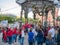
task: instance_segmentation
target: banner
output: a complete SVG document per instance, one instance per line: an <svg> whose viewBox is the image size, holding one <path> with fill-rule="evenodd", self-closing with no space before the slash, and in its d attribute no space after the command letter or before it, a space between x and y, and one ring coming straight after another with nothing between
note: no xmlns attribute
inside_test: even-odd
<svg viewBox="0 0 60 45"><path fill-rule="evenodd" d="M8 23L8 20L5 20L1 21L2 28L3 27L7 27Z"/></svg>

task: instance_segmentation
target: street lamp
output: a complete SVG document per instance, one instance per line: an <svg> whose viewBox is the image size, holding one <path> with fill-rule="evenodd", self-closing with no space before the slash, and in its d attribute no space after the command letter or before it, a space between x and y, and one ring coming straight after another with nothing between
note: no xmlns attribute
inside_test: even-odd
<svg viewBox="0 0 60 45"><path fill-rule="evenodd" d="M22 6L22 4L27 0L16 0L16 3ZM23 6L21 9L21 14L19 24L20 22L20 29L22 25L22 18Z"/></svg>

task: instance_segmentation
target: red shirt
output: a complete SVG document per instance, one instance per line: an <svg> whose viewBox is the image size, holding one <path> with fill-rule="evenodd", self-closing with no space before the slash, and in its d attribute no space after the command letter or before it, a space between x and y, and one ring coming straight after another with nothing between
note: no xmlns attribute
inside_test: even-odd
<svg viewBox="0 0 60 45"><path fill-rule="evenodd" d="M23 33L19 30L21 29L18 30L18 35L21 35Z"/></svg>
<svg viewBox="0 0 60 45"><path fill-rule="evenodd" d="M27 24L23 25L24 28L28 28L26 27L31 28L31 24Z"/></svg>
<svg viewBox="0 0 60 45"><path fill-rule="evenodd" d="M31 28L31 24L27 24L28 28Z"/></svg>
<svg viewBox="0 0 60 45"><path fill-rule="evenodd" d="M6 30L2 30L3 34L3 37L6 42L7 39L7 35Z"/></svg>
<svg viewBox="0 0 60 45"><path fill-rule="evenodd" d="M23 24L22 29L25 29L25 25L24 26Z"/></svg>
<svg viewBox="0 0 60 45"><path fill-rule="evenodd" d="M13 34L17 34L17 29L15 28L14 27Z"/></svg>
<svg viewBox="0 0 60 45"><path fill-rule="evenodd" d="M9 30L7 34L9 35L7 36L12 36L13 35L13 31L11 30Z"/></svg>

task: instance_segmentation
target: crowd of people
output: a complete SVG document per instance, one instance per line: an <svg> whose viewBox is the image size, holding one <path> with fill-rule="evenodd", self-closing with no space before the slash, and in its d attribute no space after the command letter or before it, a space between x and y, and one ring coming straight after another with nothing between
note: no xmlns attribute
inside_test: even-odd
<svg viewBox="0 0 60 45"><path fill-rule="evenodd" d="M13 45L11 44L15 45L13 44L18 41L16 40L18 39L19 44L21 45L25 45L24 44L25 35L28 35L28 39L26 40L28 40L28 44L31 45L37 45L35 44L39 45L43 45L44 42L46 45L60 45L60 29L57 25L57 27L53 26L44 27L39 24L28 24L24 25L20 28L19 29L16 27L12 28L11 26L10 28L8 27L2 28L2 35L3 33L2 37L2 41L6 43L7 41L9 45ZM17 37L18 37L18 38L17 38Z"/></svg>

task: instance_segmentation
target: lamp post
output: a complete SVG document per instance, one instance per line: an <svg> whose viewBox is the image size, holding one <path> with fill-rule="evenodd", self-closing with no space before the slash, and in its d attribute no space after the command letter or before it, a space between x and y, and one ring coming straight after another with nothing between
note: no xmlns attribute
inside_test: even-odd
<svg viewBox="0 0 60 45"><path fill-rule="evenodd" d="M21 1L23 0L16 0L16 3L20 5L18 6L21 6L22 7L21 10L20 21L19 20L20 25L20 29L22 25L22 17L23 7L22 5L26 0Z"/></svg>

